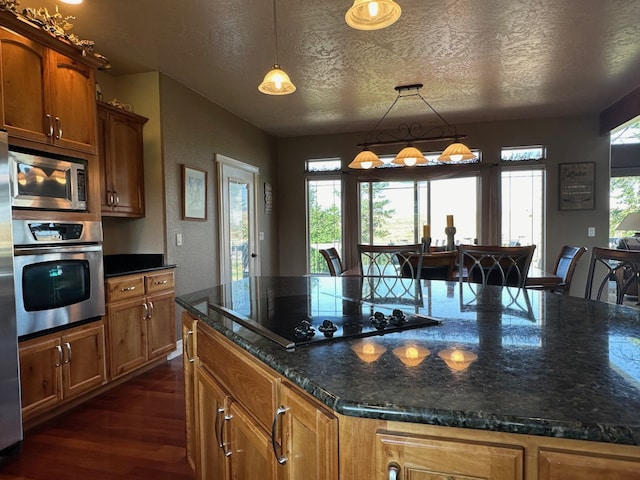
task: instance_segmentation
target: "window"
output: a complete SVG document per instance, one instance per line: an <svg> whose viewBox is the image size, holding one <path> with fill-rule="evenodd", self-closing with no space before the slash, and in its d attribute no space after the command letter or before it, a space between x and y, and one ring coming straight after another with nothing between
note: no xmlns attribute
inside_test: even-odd
<svg viewBox="0 0 640 480"><path fill-rule="evenodd" d="M422 235L422 227L426 224L431 225L432 246L446 246L446 236L444 232L447 215L453 215L456 228L456 243L473 243L477 237L478 177L472 176L437 180L388 182L361 182L359 191L360 195L360 243L381 245L418 243Z"/></svg>
<svg viewBox="0 0 640 480"><path fill-rule="evenodd" d="M342 217L341 194L341 181L340 177L322 175L322 178L316 177L307 179L307 202L308 246L308 271L313 274L329 272L327 264L318 250L334 247L342 257Z"/></svg>
<svg viewBox="0 0 640 480"><path fill-rule="evenodd" d="M543 232L545 213L544 209L545 171L543 167L517 167L515 168L503 169L501 176L501 195L502 199L501 218L501 243L505 246L530 245L535 243L536 247L532 261L532 265L543 268L544 250L544 232Z"/></svg>
<svg viewBox="0 0 640 480"><path fill-rule="evenodd" d="M332 158L328 159L323 159L307 160L307 172L322 172L337 171L341 170L341 160L338 158Z"/></svg>

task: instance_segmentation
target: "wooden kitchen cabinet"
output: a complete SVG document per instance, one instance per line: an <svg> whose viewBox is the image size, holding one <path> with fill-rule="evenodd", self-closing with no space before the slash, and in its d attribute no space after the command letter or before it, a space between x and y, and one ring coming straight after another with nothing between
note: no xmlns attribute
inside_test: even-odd
<svg viewBox="0 0 640 480"><path fill-rule="evenodd" d="M336 416L291 384L284 383L278 374L255 361L249 354L238 348L202 322L196 322L198 328L189 330L195 338L196 371L193 389L197 392L195 404L196 478L201 479L215 478L240 480L260 478L273 479L338 480L338 428ZM193 326L194 318L185 313L183 327Z"/></svg>
<svg viewBox="0 0 640 480"><path fill-rule="evenodd" d="M104 323L100 321L29 340L20 343L19 349L23 420L26 420L59 404L106 383L105 340Z"/></svg>
<svg viewBox="0 0 640 480"><path fill-rule="evenodd" d="M186 454L187 460L192 470L195 470L196 460L195 397L196 393L195 384L195 354L196 348L195 339L195 334L198 322L192 316L183 316L182 321L183 359L185 397L185 423L186 445Z"/></svg>
<svg viewBox="0 0 640 480"><path fill-rule="evenodd" d="M94 68L76 59L58 52L6 28L0 28L0 51L2 73L0 87L1 108L0 113L1 124L11 137L88 153L96 153L96 121Z"/></svg>
<svg viewBox="0 0 640 480"><path fill-rule="evenodd" d="M103 216L143 217L145 213L143 150L143 126L147 122L146 118L98 101L97 107L98 129L98 153L100 164L101 186L101 208Z"/></svg>
<svg viewBox="0 0 640 480"><path fill-rule="evenodd" d="M127 275L108 278L105 287L107 299L106 305L108 349L110 360L110 370L111 378L117 378L173 351L176 345L174 289L174 270L162 270L152 273Z"/></svg>
<svg viewBox="0 0 640 480"><path fill-rule="evenodd" d="M375 439L376 478L389 478L390 470L396 468L398 478L424 479L443 478L454 480L482 479L503 480L519 480L523 478L524 472L523 462L524 458L524 449L517 446L500 446L483 443L466 442L433 437L396 432L378 431Z"/></svg>
<svg viewBox="0 0 640 480"><path fill-rule="evenodd" d="M280 443L283 447L283 455L287 460L282 466L284 474L280 478L291 480L301 479L310 480L338 480L338 421L335 415L323 406L314 403L294 386L283 381L280 392L281 416L281 426Z"/></svg>
<svg viewBox="0 0 640 480"><path fill-rule="evenodd" d="M640 476L640 459L609 455L596 455L565 451L555 451L542 449L539 454L539 480L581 480L587 478L615 480L637 480Z"/></svg>

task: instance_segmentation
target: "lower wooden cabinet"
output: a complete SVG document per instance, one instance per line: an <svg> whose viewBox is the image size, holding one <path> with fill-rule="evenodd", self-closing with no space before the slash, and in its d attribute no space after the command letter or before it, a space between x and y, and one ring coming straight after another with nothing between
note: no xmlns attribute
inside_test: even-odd
<svg viewBox="0 0 640 480"><path fill-rule="evenodd" d="M19 349L23 420L26 420L59 404L106 383L105 342L104 323L100 321L49 335L21 342Z"/></svg>
<svg viewBox="0 0 640 480"><path fill-rule="evenodd" d="M117 378L139 368L149 362L173 351L176 345L174 280L172 269L145 274L137 274L108 278L106 282L107 300L106 306L108 333L108 348L110 359L110 370L111 378Z"/></svg>
<svg viewBox="0 0 640 480"><path fill-rule="evenodd" d="M196 441L195 432L195 394L195 333L198 321L189 316L183 316L182 323L183 357L184 382L185 396L185 425L186 447L186 454L187 460L191 468L195 470Z"/></svg>
<svg viewBox="0 0 640 480"><path fill-rule="evenodd" d="M446 478L448 480L488 479L503 480L519 480L523 478L524 448L516 446L501 446L481 443L458 441L432 437L393 432L380 431L376 432L376 449L375 453L377 473L376 479L391 478L394 469L398 478L421 480Z"/></svg>
<svg viewBox="0 0 640 480"><path fill-rule="evenodd" d="M640 457L633 458L601 454L602 455L586 454L577 452L557 451L542 449L539 454L539 480L580 480L588 478L614 480L636 480L640 478Z"/></svg>
<svg viewBox="0 0 640 480"><path fill-rule="evenodd" d="M328 410L294 386L283 382L279 375L253 359L250 355L234 345L206 324L198 321L194 336L196 357L195 382L196 399L195 403L196 479L272 480L338 480L338 431L337 418ZM189 325L189 315L185 313L185 325Z"/></svg>

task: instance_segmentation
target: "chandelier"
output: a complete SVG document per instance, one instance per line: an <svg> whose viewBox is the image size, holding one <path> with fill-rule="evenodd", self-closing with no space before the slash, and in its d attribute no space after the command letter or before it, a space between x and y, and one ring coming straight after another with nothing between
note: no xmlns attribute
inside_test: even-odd
<svg viewBox="0 0 640 480"><path fill-rule="evenodd" d="M275 63L267 73L258 88L259 92L269 95L286 95L295 92L296 88L285 71L281 67L278 63L278 47L277 24L277 19L276 0L273 0L274 37L275 49Z"/></svg>
<svg viewBox="0 0 640 480"><path fill-rule="evenodd" d="M453 141L437 159L442 162L469 160L478 158L466 146L458 141L467 135L458 134L455 126L448 123L427 101L420 93L423 84L410 84L412 85L396 86L397 95L394 101L383 116L365 138L365 142L358 144L363 150L349 163L349 168L358 169L367 169L379 167L386 164L369 148L386 145L406 145L393 159L391 163L402 166L410 166L427 164L427 160L419 149L413 145L419 143L449 140ZM444 123L445 127L434 127L424 131L419 123L403 124L399 125L396 134L388 133L381 133L373 137L380 125L401 98L412 97L417 97Z"/></svg>

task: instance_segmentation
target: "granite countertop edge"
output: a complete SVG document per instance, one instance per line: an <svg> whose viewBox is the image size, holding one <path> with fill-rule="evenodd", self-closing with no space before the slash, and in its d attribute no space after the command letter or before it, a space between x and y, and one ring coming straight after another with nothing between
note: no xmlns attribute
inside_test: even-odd
<svg viewBox="0 0 640 480"><path fill-rule="evenodd" d="M506 433L520 434L629 445L640 445L640 426L588 424L580 422L570 423L540 418L521 418L478 411L474 412L432 409L427 406L417 409L404 407L400 405L371 405L352 399L340 398L305 376L296 369L284 365L265 351L177 297L176 303L239 346L339 414L355 417L461 428L468 428Z"/></svg>

